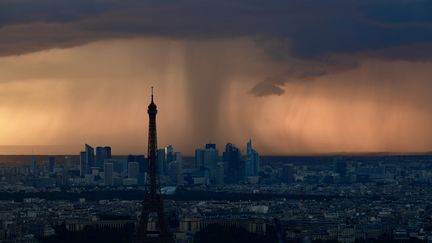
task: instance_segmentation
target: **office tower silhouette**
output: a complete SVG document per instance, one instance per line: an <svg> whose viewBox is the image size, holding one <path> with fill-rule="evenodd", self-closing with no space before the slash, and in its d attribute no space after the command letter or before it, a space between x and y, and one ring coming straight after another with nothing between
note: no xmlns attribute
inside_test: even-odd
<svg viewBox="0 0 432 243"><path fill-rule="evenodd" d="M227 143L225 147L225 151L223 154L223 158L225 174L226 183L231 184L237 184L244 180L245 174L245 164L243 159L242 161L242 158L240 150L236 146L231 143Z"/></svg>
<svg viewBox="0 0 432 243"><path fill-rule="evenodd" d="M248 176L258 176L259 171L260 161L259 155L253 148L252 144L252 140L249 140L247 144L246 154L245 163L245 175Z"/></svg>
<svg viewBox="0 0 432 243"><path fill-rule="evenodd" d="M85 144L85 156L86 162L86 174L89 174L91 171L91 167L95 166L94 165L94 148L91 146L87 144Z"/></svg>

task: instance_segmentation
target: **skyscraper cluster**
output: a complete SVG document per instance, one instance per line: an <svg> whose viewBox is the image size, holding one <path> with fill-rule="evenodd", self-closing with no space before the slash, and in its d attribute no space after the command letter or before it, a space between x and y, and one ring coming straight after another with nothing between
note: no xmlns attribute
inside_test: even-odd
<svg viewBox="0 0 432 243"><path fill-rule="evenodd" d="M193 164L185 163L181 152L176 151L171 144L156 150L156 160L157 172L162 185L215 185L249 183L258 183L260 166L260 157L258 153L254 148L251 140L248 140L243 155L242 150L231 143L227 143L223 151L219 151L217 145L212 143L206 144L201 148L196 149ZM144 185L145 180L148 170L148 159L143 155L129 155L126 157L120 157L112 158L110 146L100 146L95 148L85 143L84 150L80 152L80 162L79 166L81 179L85 180L81 183L90 184L111 186L128 185ZM55 159L49 160L49 168L53 167L55 163Z"/></svg>
<svg viewBox="0 0 432 243"><path fill-rule="evenodd" d="M112 186L127 185L143 185L148 171L148 158L143 155L133 155L112 157L111 147L107 146L100 146L95 149L90 144L85 144L84 151L80 151L80 158L79 169L82 182L76 181L76 183L82 183L87 184ZM181 153L174 150L173 145L169 145L157 150L157 168L158 174L161 178L164 184L171 185L184 184L184 179L182 175L183 169L183 158ZM49 160L49 169L54 166L56 160ZM34 168L37 168L37 162L34 162Z"/></svg>
<svg viewBox="0 0 432 243"><path fill-rule="evenodd" d="M85 144L85 150L80 152L80 176L84 176L91 173L93 167L94 168L98 168L100 169L104 167L104 163L106 159L111 159L111 147L107 146L103 147L97 147L96 150L96 158L95 155L95 151L93 147L87 144Z"/></svg>
<svg viewBox="0 0 432 243"><path fill-rule="evenodd" d="M96 148L95 166L98 167L102 167L105 160L111 158L111 147L107 146L103 147L100 146Z"/></svg>
<svg viewBox="0 0 432 243"><path fill-rule="evenodd" d="M144 155L131 155L127 156L127 159L122 158L116 159L112 158L112 151L110 146L99 146L95 149L91 146L85 143L85 150L80 152L80 176L86 179L86 183L91 184L100 184L101 181L105 186L126 185L134 185L143 184L147 167L146 161Z"/></svg>
<svg viewBox="0 0 432 243"><path fill-rule="evenodd" d="M164 183L173 184L183 184L183 158L181 152L176 152L171 144L165 147L157 150L157 159L158 171L159 175Z"/></svg>
<svg viewBox="0 0 432 243"><path fill-rule="evenodd" d="M245 155L242 155L241 150L231 143L226 144L224 152L221 155L215 144L207 144L202 148L195 149L195 166L199 173L195 173L195 175L200 174L201 177L198 176L192 177L193 183L197 184L201 183L206 184L236 184L244 182L256 182L258 179L260 163L260 158L258 153L254 150L251 139L249 140L246 147L246 151Z"/></svg>

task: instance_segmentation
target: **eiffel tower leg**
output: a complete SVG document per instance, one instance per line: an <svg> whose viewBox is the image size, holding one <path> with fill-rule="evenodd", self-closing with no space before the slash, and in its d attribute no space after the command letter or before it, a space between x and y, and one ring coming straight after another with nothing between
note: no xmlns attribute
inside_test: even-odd
<svg viewBox="0 0 432 243"><path fill-rule="evenodd" d="M159 210L158 215L159 224L160 224L161 233L165 234L168 233L167 225L165 221L165 218L163 212Z"/></svg>
<svg viewBox="0 0 432 243"><path fill-rule="evenodd" d="M146 234L148 229L148 222L149 216L149 212L147 212L143 211L140 219L140 226L139 230L143 233Z"/></svg>

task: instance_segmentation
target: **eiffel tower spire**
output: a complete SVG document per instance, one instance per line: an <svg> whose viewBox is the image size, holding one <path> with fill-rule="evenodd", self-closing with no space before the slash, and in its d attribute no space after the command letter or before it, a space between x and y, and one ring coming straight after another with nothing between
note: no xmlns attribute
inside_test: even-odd
<svg viewBox="0 0 432 243"><path fill-rule="evenodd" d="M174 237L169 231L167 223L165 219L163 201L161 196L159 180L157 169L157 144L156 123L157 105L154 103L153 90L152 86L151 97L151 102L148 107L149 122L148 141L148 175L146 178L144 199L142 205L142 213L137 231L133 238L134 243L152 242L153 243L174 243ZM156 230L152 231L149 231L148 226L151 213L157 216Z"/></svg>

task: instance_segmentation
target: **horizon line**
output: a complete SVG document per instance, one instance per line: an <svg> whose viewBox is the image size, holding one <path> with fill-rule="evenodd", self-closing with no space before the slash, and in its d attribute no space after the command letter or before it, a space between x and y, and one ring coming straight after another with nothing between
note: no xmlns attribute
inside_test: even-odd
<svg viewBox="0 0 432 243"><path fill-rule="evenodd" d="M258 156L263 157L304 157L313 156L311 157L320 156L378 156L382 156L415 155L432 155L432 151L403 152L395 152L381 151L379 152L328 152L306 153L298 153L276 154L261 154ZM26 154L6 153L7 154L0 153L0 156L79 156L79 154L63 153L65 154L56 153L34 154L30 154L24 153ZM140 153L129 153L127 154L112 154L112 156L119 156L140 155L147 155ZM184 157L194 157L194 155L184 154Z"/></svg>

